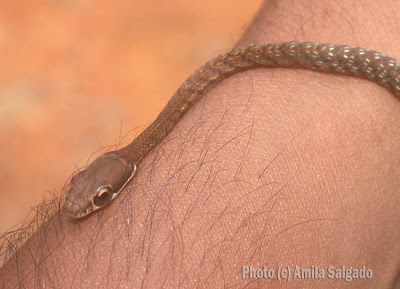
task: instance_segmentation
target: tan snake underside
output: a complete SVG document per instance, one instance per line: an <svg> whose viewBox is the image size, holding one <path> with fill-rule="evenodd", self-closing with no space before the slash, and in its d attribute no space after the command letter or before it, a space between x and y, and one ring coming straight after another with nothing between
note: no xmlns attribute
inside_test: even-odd
<svg viewBox="0 0 400 289"><path fill-rule="evenodd" d="M63 208L64 212L75 218L83 217L105 206L118 195L128 182L133 178L137 166L150 150L160 143L173 128L183 115L198 101L211 86L230 75L246 69L261 67L281 67L302 68L361 77L371 80L385 87L398 97L400 96L400 64L394 59L377 52L361 48L342 45L324 44L305 42L289 42L263 45L234 49L211 60L194 72L182 85L173 96L154 122L127 146L119 150L109 152L97 158L84 170L75 175L72 179Z"/></svg>

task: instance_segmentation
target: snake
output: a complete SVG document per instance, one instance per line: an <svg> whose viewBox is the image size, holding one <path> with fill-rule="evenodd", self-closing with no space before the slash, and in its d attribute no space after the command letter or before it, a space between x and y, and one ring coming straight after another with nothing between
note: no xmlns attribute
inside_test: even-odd
<svg viewBox="0 0 400 289"><path fill-rule="evenodd" d="M310 69L317 71L353 76L370 80L386 88L400 99L400 63L394 59L376 51L351 46L308 42L283 42L235 48L212 59L198 69L181 85L155 120L128 145L120 149L108 152L98 157L83 170L74 175L71 179L62 209L64 213L73 218L78 219L84 217L105 207L120 194L123 189L132 181L139 165L143 158L167 136L185 113L212 87L220 81L233 74L248 69L278 67Z"/></svg>

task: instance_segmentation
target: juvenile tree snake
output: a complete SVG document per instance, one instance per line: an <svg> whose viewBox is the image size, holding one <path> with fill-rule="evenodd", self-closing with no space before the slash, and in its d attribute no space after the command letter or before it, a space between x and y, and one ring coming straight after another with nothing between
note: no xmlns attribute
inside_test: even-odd
<svg viewBox="0 0 400 289"><path fill-rule="evenodd" d="M65 213L74 218L81 218L109 204L133 178L137 167L146 154L164 139L180 119L204 94L210 87L230 75L246 69L262 67L285 67L310 69L359 77L371 80L385 87L397 97L400 97L400 63L393 59L378 52L356 47L342 45L324 44L305 42L288 42L253 46L234 49L211 60L201 67L190 76L175 93L155 121L127 146L121 149L105 153L96 159L84 170L78 173L72 178L63 207Z"/></svg>

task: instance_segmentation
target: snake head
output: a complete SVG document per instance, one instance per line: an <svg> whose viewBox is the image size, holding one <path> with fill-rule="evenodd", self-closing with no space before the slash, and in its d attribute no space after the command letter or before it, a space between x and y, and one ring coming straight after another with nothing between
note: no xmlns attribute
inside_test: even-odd
<svg viewBox="0 0 400 289"><path fill-rule="evenodd" d="M81 218L105 206L115 198L132 178L136 170L136 166L132 167L129 163L124 160L117 155L112 153L106 153L96 159L84 170L76 174L71 180L68 192L63 207L63 211L68 215L74 218Z"/></svg>

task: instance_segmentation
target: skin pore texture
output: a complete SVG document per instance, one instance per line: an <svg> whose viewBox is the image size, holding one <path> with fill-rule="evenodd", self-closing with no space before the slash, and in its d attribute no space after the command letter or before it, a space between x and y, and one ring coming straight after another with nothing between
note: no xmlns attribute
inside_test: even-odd
<svg viewBox="0 0 400 289"><path fill-rule="evenodd" d="M399 143L400 139L400 103L390 92L374 83L361 79L303 70L302 69L252 69L228 78L216 86L186 114L164 141L144 158L134 180L108 207L78 222L56 214L1 268L0 281L4 288L218 288L224 287L243 288L280 288L285 286L315 288L399 288L400 212L398 204L400 189ZM373 49L400 60L398 45L398 3L394 1L372 1L363 3L343 1L281 1L267 1L237 45L244 46L293 40L345 44ZM325 269L329 266L360 268L364 266L373 270L373 279L348 282L341 280L292 280L292 284L271 280L242 278L242 265L249 265L255 268L286 266L309 268L313 265Z"/></svg>

